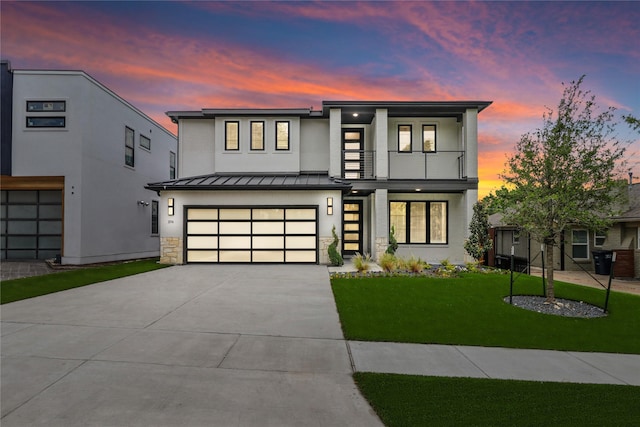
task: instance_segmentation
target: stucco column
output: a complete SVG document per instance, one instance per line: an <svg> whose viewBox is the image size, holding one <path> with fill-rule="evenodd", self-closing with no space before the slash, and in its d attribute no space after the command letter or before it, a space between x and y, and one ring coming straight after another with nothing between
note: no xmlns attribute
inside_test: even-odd
<svg viewBox="0 0 640 427"><path fill-rule="evenodd" d="M376 152L375 156L376 166L375 170L376 172L376 178L384 180L388 179L389 175L388 160L388 109L376 109L375 132L375 148Z"/></svg>
<svg viewBox="0 0 640 427"><path fill-rule="evenodd" d="M374 256L377 261L385 252L388 246L389 223L388 202L388 189L376 189L374 202L375 208L375 230L373 242L374 246L372 249L374 250Z"/></svg>
<svg viewBox="0 0 640 427"><path fill-rule="evenodd" d="M467 109L464 115L464 135L466 152L465 153L465 175L469 178L478 178L478 143L477 136L478 138L477 119L478 113L477 109Z"/></svg>
<svg viewBox="0 0 640 427"><path fill-rule="evenodd" d="M330 149L329 158L329 175L332 177L341 177L342 171L342 142L341 109L337 108L331 108L329 115L329 140Z"/></svg>

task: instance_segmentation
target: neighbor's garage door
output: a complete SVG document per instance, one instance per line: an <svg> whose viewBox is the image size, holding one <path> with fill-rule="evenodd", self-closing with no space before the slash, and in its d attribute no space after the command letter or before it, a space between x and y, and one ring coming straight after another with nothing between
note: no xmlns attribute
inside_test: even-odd
<svg viewBox="0 0 640 427"><path fill-rule="evenodd" d="M200 262L229 263L237 262L246 263L318 263L318 254L317 207L186 207L186 260L190 263Z"/></svg>

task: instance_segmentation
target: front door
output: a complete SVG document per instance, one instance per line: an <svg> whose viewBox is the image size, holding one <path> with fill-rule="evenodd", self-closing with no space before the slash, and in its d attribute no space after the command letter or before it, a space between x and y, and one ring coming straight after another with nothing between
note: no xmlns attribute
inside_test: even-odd
<svg viewBox="0 0 640 427"><path fill-rule="evenodd" d="M362 200L348 200L343 202L343 230L342 234L343 238L343 255L352 255L356 253L362 253L362 243L363 245L362 234L363 221L362 212Z"/></svg>

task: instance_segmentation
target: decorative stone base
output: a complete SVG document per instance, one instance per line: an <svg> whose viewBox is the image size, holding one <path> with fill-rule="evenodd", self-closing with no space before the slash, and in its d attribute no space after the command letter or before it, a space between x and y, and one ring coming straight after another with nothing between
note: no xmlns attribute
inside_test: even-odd
<svg viewBox="0 0 640 427"><path fill-rule="evenodd" d="M387 237L377 237L375 243L375 260L379 260L381 257L386 251L389 245L389 243Z"/></svg>
<svg viewBox="0 0 640 427"><path fill-rule="evenodd" d="M330 262L328 254L328 248L334 239L331 237L328 238L322 237L319 240L319 263L322 265L326 265L330 264Z"/></svg>
<svg viewBox="0 0 640 427"><path fill-rule="evenodd" d="M160 242L161 246L160 263L163 264L184 264L183 255L183 243L182 238L174 237L163 237Z"/></svg>

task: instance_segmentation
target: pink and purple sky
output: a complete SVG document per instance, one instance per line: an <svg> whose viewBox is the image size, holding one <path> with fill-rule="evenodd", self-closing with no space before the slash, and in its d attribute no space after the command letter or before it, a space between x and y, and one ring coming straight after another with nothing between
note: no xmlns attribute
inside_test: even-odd
<svg viewBox="0 0 640 427"><path fill-rule="evenodd" d="M13 69L60 69L85 71L175 133L177 129L164 113L169 110L198 110L202 108L284 107L320 109L322 100L490 100L494 103L479 115L480 197L500 186L499 174L520 136L541 126L545 107L556 108L562 94L562 85L585 75L584 88L592 91L600 107L616 106L618 114L640 115L640 2L382 2L305 1L269 2L150 1L134 2L20 2L4 0L0 4L0 46L2 58L10 60ZM619 138L630 142L628 153L629 167L640 177L640 135L621 125Z"/></svg>

